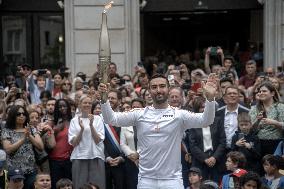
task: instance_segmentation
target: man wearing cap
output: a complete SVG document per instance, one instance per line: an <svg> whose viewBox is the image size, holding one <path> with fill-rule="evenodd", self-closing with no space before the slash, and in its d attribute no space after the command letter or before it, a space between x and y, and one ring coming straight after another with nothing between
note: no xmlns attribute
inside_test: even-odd
<svg viewBox="0 0 284 189"><path fill-rule="evenodd" d="M23 173L20 169L14 168L10 170L9 169L8 176L8 189L23 189L24 187L24 182L25 176L24 178Z"/></svg>
<svg viewBox="0 0 284 189"><path fill-rule="evenodd" d="M7 171L4 169L6 161L6 155L5 151L0 149L0 188L3 189L7 189L8 182Z"/></svg>

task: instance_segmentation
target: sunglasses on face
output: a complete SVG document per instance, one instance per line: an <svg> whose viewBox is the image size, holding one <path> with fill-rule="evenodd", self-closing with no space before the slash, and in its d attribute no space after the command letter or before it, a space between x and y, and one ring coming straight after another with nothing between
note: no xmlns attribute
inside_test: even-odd
<svg viewBox="0 0 284 189"><path fill-rule="evenodd" d="M22 115L25 116L25 113L23 112L19 112L15 115L20 116Z"/></svg>

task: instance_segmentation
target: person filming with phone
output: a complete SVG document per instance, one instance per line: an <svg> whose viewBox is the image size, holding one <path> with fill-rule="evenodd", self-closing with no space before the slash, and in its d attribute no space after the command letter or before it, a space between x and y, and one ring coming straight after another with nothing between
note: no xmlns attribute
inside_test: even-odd
<svg viewBox="0 0 284 189"><path fill-rule="evenodd" d="M237 119L238 121L238 130L232 138L232 143L231 148L233 151L237 151L242 152L245 156L247 161L245 170L249 171L260 172L261 168L260 159L261 161L261 150L260 143L259 139L253 129L253 127L250 116L247 112L243 112L239 114Z"/></svg>
<svg viewBox="0 0 284 189"><path fill-rule="evenodd" d="M252 122L257 132L257 136L260 138L261 146L262 156L268 154L273 154L278 144L283 138L284 120L284 104L280 103L279 99L279 94L271 82L267 81L263 81L257 89L257 104L251 108L250 112L249 112L252 119Z"/></svg>
<svg viewBox="0 0 284 189"><path fill-rule="evenodd" d="M29 91L32 105L33 104L40 104L41 102L40 97L40 93L45 90L51 92L53 88L53 81L51 80L52 76L50 71L46 69L40 69L32 71L32 78L31 76L28 80L29 86Z"/></svg>

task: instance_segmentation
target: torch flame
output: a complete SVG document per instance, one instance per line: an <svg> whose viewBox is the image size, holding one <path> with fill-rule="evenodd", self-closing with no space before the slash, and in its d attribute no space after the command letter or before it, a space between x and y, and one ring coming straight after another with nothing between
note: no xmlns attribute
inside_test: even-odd
<svg viewBox="0 0 284 189"><path fill-rule="evenodd" d="M110 9L111 8L113 3L114 3L114 1L110 1L109 3L104 6L104 11L102 12L106 13L108 9Z"/></svg>

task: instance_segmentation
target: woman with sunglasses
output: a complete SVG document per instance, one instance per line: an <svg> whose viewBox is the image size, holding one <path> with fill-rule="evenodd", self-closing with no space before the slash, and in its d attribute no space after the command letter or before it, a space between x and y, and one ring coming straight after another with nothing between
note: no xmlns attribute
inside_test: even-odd
<svg viewBox="0 0 284 189"><path fill-rule="evenodd" d="M60 86L60 92L57 93L54 97L54 98L59 99L65 99L69 98L70 93L71 95L72 86L71 82L67 79L63 79Z"/></svg>
<svg viewBox="0 0 284 189"><path fill-rule="evenodd" d="M32 128L28 125L29 121L29 115L27 111L23 107L19 106L12 106L8 114L6 126L2 131L2 139L3 147L7 154L7 164L9 169L16 165L24 172L24 176L25 178L24 183L25 189L29 189L33 187L33 182L35 181L36 171L36 164L33 147L39 150L43 150L44 146L42 141L39 135L36 130L37 129Z"/></svg>

